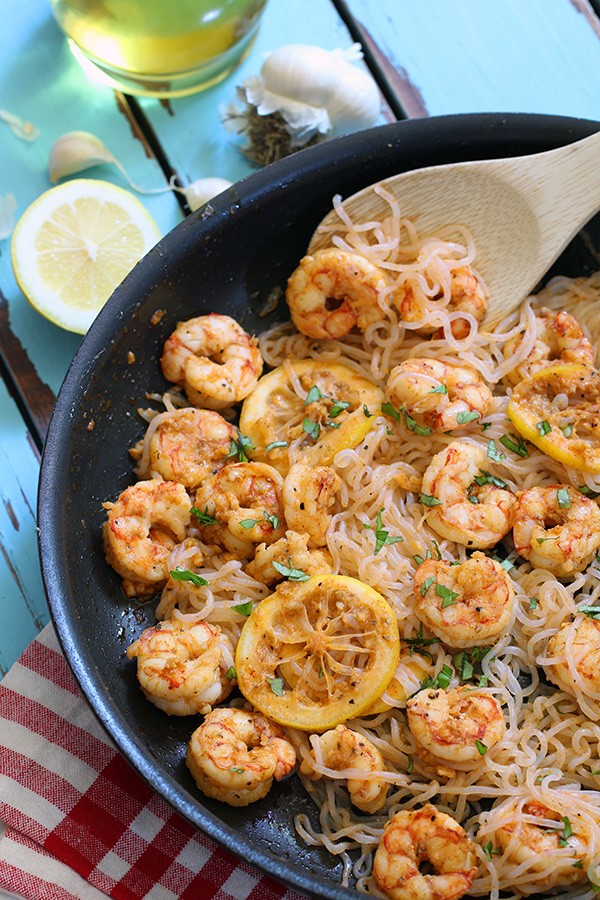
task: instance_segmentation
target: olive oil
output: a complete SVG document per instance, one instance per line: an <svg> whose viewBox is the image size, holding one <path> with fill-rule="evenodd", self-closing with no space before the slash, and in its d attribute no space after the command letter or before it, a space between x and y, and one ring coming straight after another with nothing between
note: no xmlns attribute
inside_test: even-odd
<svg viewBox="0 0 600 900"><path fill-rule="evenodd" d="M101 79L127 92L153 96L177 96L206 88L224 78L244 57L252 45L266 0L51 0L54 17L70 40L72 50L85 68L92 68Z"/></svg>

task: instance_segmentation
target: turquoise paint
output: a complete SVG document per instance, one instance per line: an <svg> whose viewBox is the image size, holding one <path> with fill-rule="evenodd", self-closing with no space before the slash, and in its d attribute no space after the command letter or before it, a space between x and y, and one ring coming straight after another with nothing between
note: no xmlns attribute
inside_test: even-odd
<svg viewBox="0 0 600 900"><path fill-rule="evenodd" d="M6 671L49 618L49 614L39 567L35 512L38 469L38 459L29 441L21 415L0 379L0 416L2 439L0 443L0 540L0 609L2 624L0 631L0 676Z"/></svg>
<svg viewBox="0 0 600 900"><path fill-rule="evenodd" d="M471 112L534 112L600 119L600 36L581 12L568 0L462 0L452 3L446 0L347 0L351 12L365 27L396 69L405 71L406 76L422 96L429 115Z"/></svg>

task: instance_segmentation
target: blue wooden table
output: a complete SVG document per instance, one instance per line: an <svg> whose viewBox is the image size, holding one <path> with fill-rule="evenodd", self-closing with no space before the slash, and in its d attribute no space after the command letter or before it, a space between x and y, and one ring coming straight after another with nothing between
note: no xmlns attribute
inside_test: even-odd
<svg viewBox="0 0 600 900"><path fill-rule="evenodd" d="M476 0L377 0L269 0L257 43L241 68L218 86L200 94L165 102L131 99L91 81L74 60L50 13L48 0L3 0L0 36L0 108L34 123L41 133L32 144L18 139L0 119L0 196L12 191L18 204L17 215L50 186L47 170L48 150L59 135L75 129L95 132L122 162L136 182L149 186L164 186L173 172L185 183L203 176L218 176L236 181L252 171L235 138L221 124L219 107L235 98L235 84L259 71L263 53L289 43L313 43L328 49L348 46L356 39L363 44L367 63L382 90L381 122L398 118L481 111L550 113L600 119L600 7L595 0ZM5 672L49 617L38 564L35 506L40 453L53 402L80 339L45 320L31 308L16 286L10 262L9 240L0 240L0 673ZM169 192L143 199L164 234L184 216L175 194ZM89 174L127 186L116 169L104 166Z"/></svg>

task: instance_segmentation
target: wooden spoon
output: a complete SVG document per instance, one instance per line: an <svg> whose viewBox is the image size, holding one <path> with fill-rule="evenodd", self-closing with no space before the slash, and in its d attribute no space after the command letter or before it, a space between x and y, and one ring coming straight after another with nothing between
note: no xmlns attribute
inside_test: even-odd
<svg viewBox="0 0 600 900"><path fill-rule="evenodd" d="M559 149L521 157L466 162L419 169L393 176L378 183L397 199L402 215L413 219L420 234L433 234L443 226L456 223L466 226L474 237L477 253L474 265L486 282L490 297L486 327L494 327L526 297L573 237L600 207L600 132ZM389 205L372 191L372 185L345 199L342 205L356 223L374 221L389 215ZM314 231L308 250L310 254L331 244L332 231L324 232L324 227L333 227L341 233L345 228L333 209Z"/></svg>

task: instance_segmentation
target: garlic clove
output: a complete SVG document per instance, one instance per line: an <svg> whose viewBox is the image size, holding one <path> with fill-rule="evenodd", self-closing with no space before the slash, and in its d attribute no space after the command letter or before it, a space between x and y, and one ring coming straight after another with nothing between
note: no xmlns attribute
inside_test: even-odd
<svg viewBox="0 0 600 900"><path fill-rule="evenodd" d="M63 135L55 141L50 151L48 166L50 181L54 183L65 177L85 170L100 164L109 163L118 165L117 160L97 137L89 132L79 131L73 131Z"/></svg>
<svg viewBox="0 0 600 900"><path fill-rule="evenodd" d="M381 112L381 96L374 79L365 71L344 61L338 84L327 104L327 110L335 127L336 131L343 132L347 130L365 128L374 124Z"/></svg>
<svg viewBox="0 0 600 900"><path fill-rule="evenodd" d="M174 186L174 189L181 193L185 196L191 211L195 211L216 196L227 189L232 186L232 182L219 177L207 177L195 181L185 187Z"/></svg>
<svg viewBox="0 0 600 900"><path fill-rule="evenodd" d="M293 44L278 48L269 55L261 69L261 76L266 90L283 97L315 107L324 107L336 88L338 79L337 68L340 60L329 51L317 46Z"/></svg>
<svg viewBox="0 0 600 900"><path fill-rule="evenodd" d="M50 180L54 183L68 176L85 170L101 164L110 164L115 165L132 190L138 193L147 195L165 193L170 191L171 187L167 185L159 188L145 188L138 185L133 181L122 164L108 149L99 138L91 133L82 131L72 131L64 134L56 140L50 150L48 167Z"/></svg>

